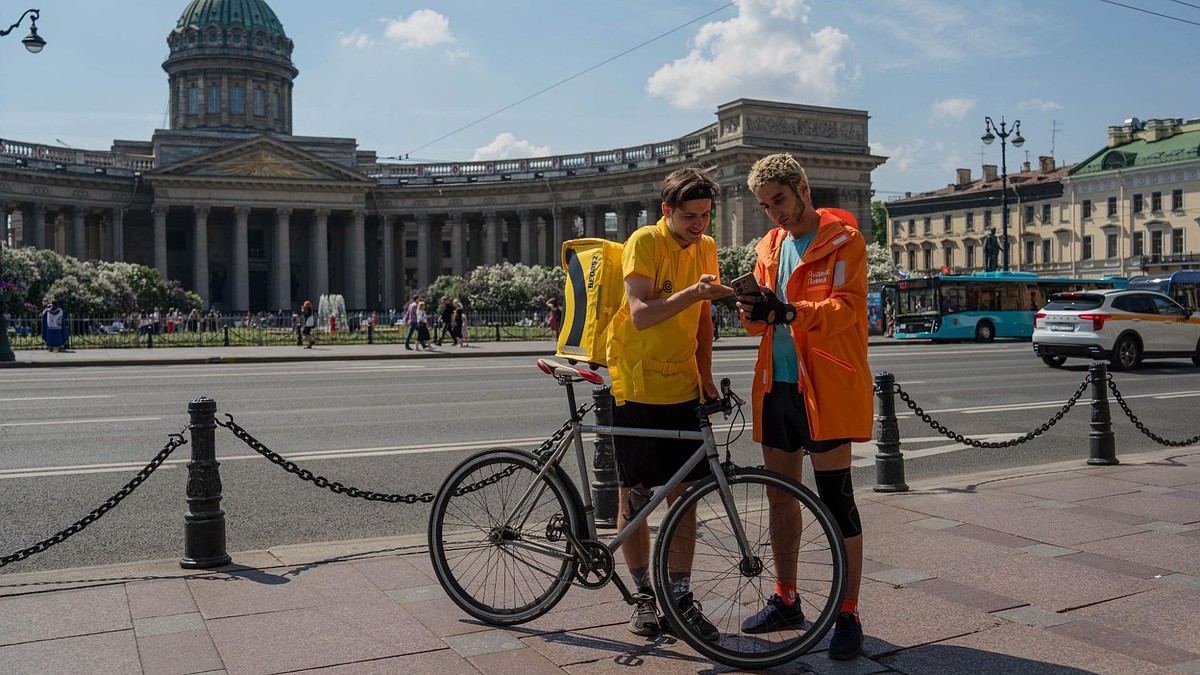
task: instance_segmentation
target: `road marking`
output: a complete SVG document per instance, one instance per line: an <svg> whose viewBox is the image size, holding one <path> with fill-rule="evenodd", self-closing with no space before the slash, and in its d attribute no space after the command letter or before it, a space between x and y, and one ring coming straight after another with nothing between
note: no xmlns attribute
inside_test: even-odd
<svg viewBox="0 0 1200 675"><path fill-rule="evenodd" d="M110 418L67 420L56 420L40 422L14 422L0 423L0 427L44 426L117 422L128 422L157 421L163 419L159 417L134 417L130 418Z"/></svg>
<svg viewBox="0 0 1200 675"><path fill-rule="evenodd" d="M13 398L0 399L0 402L42 401L61 400L88 399L112 398L112 395L79 395L75 396L60 396Z"/></svg>
<svg viewBox="0 0 1200 675"><path fill-rule="evenodd" d="M974 414L984 414L994 412L1003 412L1060 407L1066 404L1066 400L1051 401L983 406L943 409L925 410L927 414L953 413ZM1125 400L1148 398L1165 399L1200 396L1200 390L1187 390L1189 391L1122 395ZM1080 401L1085 400L1081 396Z"/></svg>
<svg viewBox="0 0 1200 675"><path fill-rule="evenodd" d="M957 443L917 449L907 449L906 444L925 442L937 440L949 440L943 436L908 439L901 439L901 452L904 459L910 459L930 456L969 449L969 445ZM874 455L877 450L877 443L873 441L856 445L851 467L865 467L874 465L875 461ZM1001 442L1021 437L1023 433L1001 433L999 434L982 434L975 436L965 436L974 440L989 442ZM859 449L869 451L870 455L864 455Z"/></svg>

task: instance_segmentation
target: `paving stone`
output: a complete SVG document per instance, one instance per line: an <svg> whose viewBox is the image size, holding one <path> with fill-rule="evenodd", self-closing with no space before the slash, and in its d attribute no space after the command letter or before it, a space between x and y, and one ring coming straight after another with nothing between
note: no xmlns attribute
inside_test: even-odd
<svg viewBox="0 0 1200 675"><path fill-rule="evenodd" d="M1036 555L1049 558L1054 557L1059 557L1079 553L1076 549L1055 546L1048 544L1037 544L1023 547L1020 550Z"/></svg>
<svg viewBox="0 0 1200 675"><path fill-rule="evenodd" d="M1070 622L1074 619L1069 616L1038 607L1032 606L1026 606L991 613L1012 622L1029 626L1046 628Z"/></svg>
<svg viewBox="0 0 1200 675"><path fill-rule="evenodd" d="M1200 589L1174 586L1161 586L1153 590L1074 610L1071 614L1079 619L1104 625L1188 652L1195 654L1200 658L1200 632L1196 628L1200 623Z"/></svg>
<svg viewBox="0 0 1200 675"><path fill-rule="evenodd" d="M861 591L859 609L865 636L864 648L867 656L872 657L880 651L889 651L946 639L972 631L989 629L998 625L1002 622L983 611L952 602L939 596L923 593L911 587L895 587L864 579ZM831 636L827 635L824 642L815 649L825 649Z"/></svg>
<svg viewBox="0 0 1200 675"><path fill-rule="evenodd" d="M386 592L385 594L396 602L401 604L439 599L447 599L445 591L440 585L433 584L429 585L417 586L402 588Z"/></svg>
<svg viewBox="0 0 1200 675"><path fill-rule="evenodd" d="M467 614L448 598L444 596L433 600L419 601L403 603L406 610L415 617L434 634L441 637L492 630L494 627L478 620Z"/></svg>
<svg viewBox="0 0 1200 675"><path fill-rule="evenodd" d="M935 578L910 584L910 588L948 600L959 605L963 605L989 613L1004 609L1009 609L1028 604L1016 599L945 579Z"/></svg>
<svg viewBox="0 0 1200 675"><path fill-rule="evenodd" d="M892 672L889 667L863 656L848 661L838 661L829 658L826 651L821 651L807 654L798 658L796 662L804 667L807 671L821 675L869 675L875 673Z"/></svg>
<svg viewBox="0 0 1200 675"><path fill-rule="evenodd" d="M1076 547L1082 550L1167 570L1171 572L1200 576L1200 557L1197 553L1196 539L1189 536L1190 532L1179 534L1169 534L1153 531L1143 531L1138 533L1117 537L1110 540L1080 544Z"/></svg>
<svg viewBox="0 0 1200 675"><path fill-rule="evenodd" d="M122 585L110 585L92 588L0 598L0 646L112 631L129 630L133 627L125 591Z"/></svg>
<svg viewBox="0 0 1200 675"><path fill-rule="evenodd" d="M529 648L513 651L497 652L470 657L467 661L480 672L489 675L560 675L564 671L549 660L534 650Z"/></svg>
<svg viewBox="0 0 1200 675"><path fill-rule="evenodd" d="M911 526L931 530L943 530L957 527L963 524L959 521L936 517L930 517L906 523Z"/></svg>
<svg viewBox="0 0 1200 675"><path fill-rule="evenodd" d="M1194 660L1188 662L1175 664L1172 666L1172 670L1179 673L1200 674L1200 660Z"/></svg>
<svg viewBox="0 0 1200 675"><path fill-rule="evenodd" d="M1010 548L1022 548L1032 544L1036 541L991 529L968 524L964 524L949 531L951 534Z"/></svg>
<svg viewBox="0 0 1200 675"><path fill-rule="evenodd" d="M1139 525L1149 522L1154 519L1133 514L1102 508L1086 502L1077 503L1077 508L1074 512L1078 515L1085 515L1107 521L1129 525Z"/></svg>
<svg viewBox="0 0 1200 675"><path fill-rule="evenodd" d="M367 603L383 599L382 593L356 569L351 564L331 564L300 568L278 568L267 570L251 570L206 577L188 579L187 584L202 614L206 619L298 609L352 601Z"/></svg>
<svg viewBox="0 0 1200 675"><path fill-rule="evenodd" d="M361 661L311 670L296 671L288 675L394 675L398 673L408 674L465 675L479 675L480 671L473 666L465 659L448 648L405 656Z"/></svg>
<svg viewBox="0 0 1200 675"><path fill-rule="evenodd" d="M398 556L384 556L351 563L353 567L379 589L385 591L408 587L429 585L435 581L426 576L423 572L404 557Z"/></svg>
<svg viewBox="0 0 1200 675"><path fill-rule="evenodd" d="M600 627L570 632L549 633L531 636L521 639L525 644L559 666L597 661L652 651L660 645L676 642L673 638L661 636L657 638L647 638L631 634L624 625Z"/></svg>
<svg viewBox="0 0 1200 675"><path fill-rule="evenodd" d="M4 675L43 675L65 673L73 675L107 675L142 672L132 629L120 631L54 639L41 640L0 647L0 664Z"/></svg>
<svg viewBox="0 0 1200 675"><path fill-rule="evenodd" d="M144 675L186 675L200 671L217 671L223 669L224 664L207 631L180 632L143 637L138 636L137 648L141 661Z"/></svg>
<svg viewBox="0 0 1200 675"><path fill-rule="evenodd" d="M1143 661L1167 666L1192 660L1196 655L1189 652L1177 649L1163 643L1109 626L1090 621L1074 621L1069 623L1051 627L1047 630L1084 642Z"/></svg>
<svg viewBox="0 0 1200 675"><path fill-rule="evenodd" d="M885 571L872 573L864 576L879 582L890 584L896 586L902 586L934 578L934 576L921 571L898 568L894 568Z"/></svg>
<svg viewBox="0 0 1200 675"><path fill-rule="evenodd" d="M134 619L133 623L136 637L140 638L175 633L202 631L206 629L203 617L197 612L190 613L141 619Z"/></svg>
<svg viewBox="0 0 1200 675"><path fill-rule="evenodd" d="M1200 590L1200 577L1181 574L1169 574L1157 579L1160 583Z"/></svg>
<svg viewBox="0 0 1200 675"><path fill-rule="evenodd" d="M162 579L156 580L132 582L125 584L131 615L133 619L182 614L199 611L184 579Z"/></svg>
<svg viewBox="0 0 1200 675"><path fill-rule="evenodd" d="M1152 530L1173 534L1179 534L1195 530L1200 529L1200 526L1194 525L1185 525L1176 523L1161 521L1152 521L1142 525L1142 527Z"/></svg>
<svg viewBox="0 0 1200 675"><path fill-rule="evenodd" d="M1061 510L1074 509L1079 507L1079 504L1055 500L1044 500L1035 506L1038 508L1053 510Z"/></svg>
<svg viewBox="0 0 1200 675"><path fill-rule="evenodd" d="M680 641L649 652L612 657L565 666L562 670L573 675L594 675L610 673L641 673L657 675L692 675L699 673L706 675L714 675L718 673L743 672L714 662L696 653ZM759 673L776 674L801 672L793 663L790 666L752 672Z"/></svg>
<svg viewBox="0 0 1200 675"><path fill-rule="evenodd" d="M1150 485L1140 487L1140 491L1144 493L1163 494L1169 494L1179 491L1176 489L1162 486Z"/></svg>
<svg viewBox="0 0 1200 675"><path fill-rule="evenodd" d="M506 630L493 628L486 631L452 636L443 637L442 640L452 649L461 656L468 658L474 656L498 652L526 649L519 636Z"/></svg>
<svg viewBox="0 0 1200 675"><path fill-rule="evenodd" d="M1077 552L1061 558L1062 560L1140 579L1149 580L1155 577L1170 574L1167 570L1119 559L1087 552Z"/></svg>
<svg viewBox="0 0 1200 675"><path fill-rule="evenodd" d="M1087 503L1108 509L1125 512L1146 517L1154 521L1168 521L1181 524L1196 522L1200 518L1196 504L1191 500L1181 499L1168 495L1140 493L1136 494L1122 495L1091 500Z"/></svg>
<svg viewBox="0 0 1200 675"><path fill-rule="evenodd" d="M1070 502L1137 491L1140 485L1121 480L1106 477L1075 474L1053 480L1025 483L1008 482L1004 489L1047 499Z"/></svg>
<svg viewBox="0 0 1200 675"><path fill-rule="evenodd" d="M1200 465L1195 466L1180 464L1167 465L1163 464L1151 465L1123 465L1111 468L1118 479L1149 485L1172 487L1200 482Z"/></svg>

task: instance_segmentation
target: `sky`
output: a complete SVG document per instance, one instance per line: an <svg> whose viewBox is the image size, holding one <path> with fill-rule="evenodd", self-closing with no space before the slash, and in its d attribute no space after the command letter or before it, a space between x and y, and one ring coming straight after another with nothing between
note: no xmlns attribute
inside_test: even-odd
<svg viewBox="0 0 1200 675"><path fill-rule="evenodd" d="M1059 164L1080 162L1105 146L1107 127L1131 118L1200 118L1200 96L1194 80L1200 60L1200 0L1010 0L1004 3L975 0L485 0L268 0L295 46L294 130L297 135L348 137L383 157L435 162L525 157L630 147L682 137L715 121L716 106L743 97L865 110L870 114L869 140L873 153L889 158L871 177L877 200L946 187L961 166L978 178L983 164L1001 164L1000 142L983 146L984 116L1019 124L1026 145L1006 151L1010 173L1051 154ZM187 0L37 0L39 34L48 42L42 54L30 55L21 44L29 21L0 41L0 138L106 151L114 139L149 140L155 129L166 127L167 79L161 65L167 54L166 40ZM9 25L27 5L0 1L0 24Z"/></svg>

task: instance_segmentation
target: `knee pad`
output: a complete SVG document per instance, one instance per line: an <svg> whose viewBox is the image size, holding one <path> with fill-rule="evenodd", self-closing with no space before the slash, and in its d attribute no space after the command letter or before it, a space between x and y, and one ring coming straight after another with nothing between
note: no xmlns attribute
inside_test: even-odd
<svg viewBox="0 0 1200 675"><path fill-rule="evenodd" d="M856 537L862 533L861 521L855 501L850 468L831 471L814 471L814 479L820 499L829 509L841 529L844 538Z"/></svg>

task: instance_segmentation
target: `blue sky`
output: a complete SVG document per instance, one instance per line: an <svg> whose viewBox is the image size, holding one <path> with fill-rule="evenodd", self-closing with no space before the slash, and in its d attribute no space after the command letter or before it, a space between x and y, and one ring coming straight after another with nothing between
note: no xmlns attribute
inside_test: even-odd
<svg viewBox="0 0 1200 675"><path fill-rule="evenodd" d="M432 161L528 156L625 147L674 138L713 122L716 106L743 96L869 110L871 147L890 160L872 175L878 199L942 187L953 181L955 168L1000 163L999 142L985 149L979 141L986 115L1020 120L1026 146L1008 151L1009 171L1052 151L1060 164L1079 162L1105 145L1106 127L1130 118L1200 117L1200 99L1194 81L1200 50L1200 0L1120 0L1125 4L1196 23L1171 20L1096 0L738 0L603 0L405 1L387 0L272 0L271 4L296 46L295 134L357 138L362 149ZM42 54L29 55L20 44L28 23L0 41L0 138L106 150L114 139L146 140L166 122L165 39L187 2L183 0L37 0L40 34L49 42ZM434 140L716 9L712 15L441 141ZM0 5L0 23L10 24L29 3Z"/></svg>

